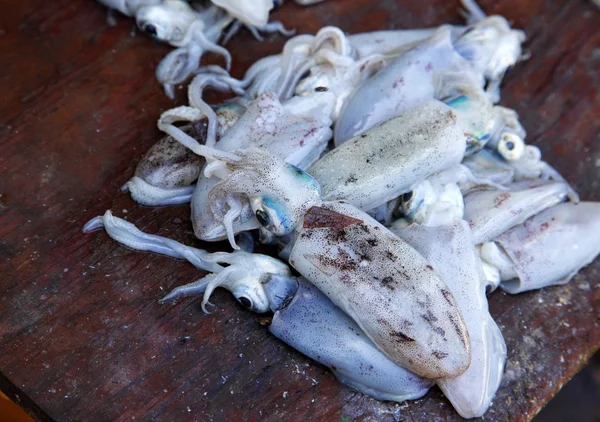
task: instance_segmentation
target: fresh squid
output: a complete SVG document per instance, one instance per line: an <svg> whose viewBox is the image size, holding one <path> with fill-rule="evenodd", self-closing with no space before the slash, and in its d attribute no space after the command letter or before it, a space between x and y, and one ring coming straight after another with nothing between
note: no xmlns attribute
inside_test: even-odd
<svg viewBox="0 0 600 422"><path fill-rule="evenodd" d="M198 69L200 60L206 50L223 56L229 69L231 58L229 52L217 43L221 40L225 42L243 26L247 26L256 38L261 39L258 31L277 32L290 36L294 31L287 31L280 22L268 22L269 11L275 6L273 0L261 0L257 2L249 2L237 0L215 0L211 6L206 6L201 3L191 3L181 0L98 0L104 5L136 19L136 23L141 30L159 41L167 43L177 48L163 59L156 70L157 79L164 86L165 92L170 98L174 98L174 85L182 83Z"/></svg>
<svg viewBox="0 0 600 422"><path fill-rule="evenodd" d="M469 224L461 219L455 219L446 224L435 226L413 224L406 228L398 229L392 227L392 231L422 254L446 283L455 298L464 318L471 342L471 362L467 370L457 377L438 380L437 383L460 415L465 418L480 417L486 412L501 382L506 354L506 346L499 328L489 313L486 295L486 282L478 253L474 246Z"/></svg>
<svg viewBox="0 0 600 422"><path fill-rule="evenodd" d="M380 351L364 333L356 323L330 301L322 292L302 278L298 279L272 276L264 285L267 296L271 297L270 303L274 316L268 330L278 338L312 359L326 366L333 372L340 382L358 391L380 400L387 400L401 402L419 398L426 394L433 382L414 374L393 362ZM282 283L289 287L284 294L280 293Z"/></svg>
<svg viewBox="0 0 600 422"><path fill-rule="evenodd" d="M520 184L509 185L508 190L480 190L472 192L464 197L465 210L464 217L470 225L473 231L473 241L477 244L489 242L495 239L504 232L546 209L558 204L566 199L570 188L568 184L563 182L545 182L533 184L529 182L524 185Z"/></svg>
<svg viewBox="0 0 600 422"><path fill-rule="evenodd" d="M346 103L337 122L334 137L337 146L376 125L397 115L402 111L435 97L435 75L442 71L452 70L470 78L473 85L483 87L486 79L496 90L506 69L517 61L521 54L521 43L524 39L523 32L511 30L505 20L497 19L490 23L475 27L453 40L451 28L441 27L425 40L413 44L381 71L361 85ZM372 111L364 114L365 107Z"/></svg>
<svg viewBox="0 0 600 422"><path fill-rule="evenodd" d="M204 164L204 158L192 153L188 148L167 135L156 143L144 156L137 165L134 176L122 186L122 191L129 192L131 196L137 203L148 206L172 205L186 203L190 201L194 188L194 184L197 179ZM181 129L186 133L192 133L198 139L205 139L206 125L201 121Z"/></svg>
<svg viewBox="0 0 600 422"><path fill-rule="evenodd" d="M142 232L132 224L124 220L113 216L109 210L104 215L93 218L84 226L83 231L87 233L104 227L109 236L117 242L136 250L155 252L164 255L187 260L198 268L211 273L195 282L176 288L160 300L165 301L187 296L203 293L202 310L207 313L206 305L210 304L209 300L214 288L222 287L231 291L237 301L245 307L257 313L263 313L269 311L270 307L269 300L260 282L269 274L289 277L291 273L288 266L277 259L265 255L252 253L250 244L245 250L239 250L232 253L218 252L212 254L200 249L190 247L170 239Z"/></svg>
<svg viewBox="0 0 600 422"><path fill-rule="evenodd" d="M433 100L421 106L385 123L319 159L308 171L320 184L322 199L327 200L343 199L364 210L374 208L408 191L422 178L460 162L465 148L465 138L452 110L440 102ZM269 166L270 158L260 157L256 162L243 160L239 163L233 163L229 166L239 173L235 178L228 174L217 184L219 178L205 179L201 178L192 199L192 218L197 236L204 240L220 240L242 231L260 227L260 223L255 217L246 198L235 193L239 189L248 189L250 185L243 183L245 177L250 181L256 180L257 174L264 174L264 178L272 178L263 167ZM254 113L246 112L215 147L232 152L248 145L259 146L251 143L253 122L259 121ZM319 141L312 143L321 147L309 147L310 151L322 151L330 133L325 131L329 124L325 122L320 126L322 135L313 129L302 129L311 137L299 139L308 147L312 136ZM274 154L297 166L306 168L307 161L291 160L292 156L281 154ZM238 203L241 210L234 218L225 218L234 203ZM271 96L265 97L269 99L269 112L277 108L272 107L273 102L278 102ZM295 97L289 101L305 104L304 97ZM297 137L291 135L274 138L293 141ZM322 91L320 95L326 98L332 94ZM284 149L282 144L281 151L289 153L293 148ZM262 130L257 130L263 140L265 136ZM288 193L279 192L287 198ZM277 135L282 136L279 129ZM361 167L364 171L358 172Z"/></svg>
<svg viewBox="0 0 600 422"><path fill-rule="evenodd" d="M248 106L247 110L224 135L215 146L219 150L231 152L251 147L259 148L285 160L293 165L305 168L317 159L326 146L331 136L331 121L327 114L321 115L320 112L324 110L317 97L310 101L304 101L300 98L293 99L282 105L273 94L263 94ZM196 236L203 240L213 241L227 238L232 239L235 233L260 227L246 199L230 195L225 203L219 203L220 207L227 204L227 209L232 210L225 225L222 220L215 220L209 193L220 179L216 176L211 177L201 177L192 197L192 220ZM329 93L320 93L322 97L327 97Z"/></svg>
<svg viewBox="0 0 600 422"><path fill-rule="evenodd" d="M289 264L309 280L355 321L376 345L394 362L424 377L434 379L456 377L467 369L471 360L471 348L469 335L453 295L429 263L415 250L365 213L344 202L329 202L314 205L306 212L297 228L289 254Z"/></svg>
<svg viewBox="0 0 600 422"><path fill-rule="evenodd" d="M483 244L480 249L481 256L491 267L495 268L501 281L500 286L504 291L513 294L554 285L564 284L570 281L580 269L592 262L600 252L600 237L596 236L600 229L600 204L595 202L583 202L577 203L567 202L547 209L505 232L491 242Z"/></svg>
<svg viewBox="0 0 600 422"><path fill-rule="evenodd" d="M432 174L461 162L465 152L466 140L454 110L434 99L417 107L413 108L334 149L309 168L308 172L321 184L323 200L345 200L363 210L369 210L395 198L412 189L413 185Z"/></svg>
<svg viewBox="0 0 600 422"><path fill-rule="evenodd" d="M287 266L277 260L267 256L251 253L251 244L244 251L210 254L165 238L141 232L130 223L113 216L108 210L104 216L93 218L83 230L88 231L104 227L110 237L125 245L138 250L150 251L178 258L184 258L197 267L212 273L193 283L176 288L160 300L162 302L190 295L203 294L202 309L206 312L211 294L217 286L229 290L241 305L256 313L275 312L268 331L288 344L316 361L329 367L341 382L361 392L382 400L402 401L419 398L426 393L433 383L395 364L378 349L361 330L356 323L339 309L321 292L305 280L293 278ZM225 269L219 264L230 264Z"/></svg>

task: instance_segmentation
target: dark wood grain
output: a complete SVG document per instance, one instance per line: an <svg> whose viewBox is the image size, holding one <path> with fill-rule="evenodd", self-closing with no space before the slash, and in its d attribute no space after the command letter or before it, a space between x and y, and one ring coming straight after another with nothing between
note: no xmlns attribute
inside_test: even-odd
<svg viewBox="0 0 600 422"><path fill-rule="evenodd" d="M401 405L378 402L341 386L330 373L270 336L259 317L244 310L224 291L214 295L215 310L210 316L202 313L197 299L162 305L156 301L172 288L203 275L187 263L154 255L133 252L117 245L103 233L83 235L80 228L90 218L111 209L144 230L207 248L193 237L187 206L154 209L139 207L117 189L131 176L138 160L160 135L154 124L161 111L176 104L165 97L154 78L155 65L169 49L140 35L131 36L132 21L120 17L114 27L107 26L105 9L91 0L8 0L0 17L0 287L0 383L33 414L65 421L146 420L398 420L423 421L460 419L437 388L416 402ZM487 12L502 14L527 32L532 57L507 74L502 103L519 111L530 142L540 146L547 160L569 179L585 200L600 201L600 12L584 1L482 1ZM505 336L509 352L504 380L486 420L528 421L576 373L600 345L600 265L598 261L580 273L569 285L511 297L497 291L490 298L490 307ZM336 25L349 32L428 26L460 21L457 3L440 1L332 0L305 10L290 2L272 16L301 32L315 33L323 25ZM271 35L262 44L242 32L228 45L234 59L233 75L239 77L255 59L278 52L286 39ZM209 248L228 250L223 242Z"/></svg>

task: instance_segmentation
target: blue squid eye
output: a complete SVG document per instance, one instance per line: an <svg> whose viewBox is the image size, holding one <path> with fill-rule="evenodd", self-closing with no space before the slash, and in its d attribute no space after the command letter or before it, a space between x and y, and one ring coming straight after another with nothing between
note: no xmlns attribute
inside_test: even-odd
<svg viewBox="0 0 600 422"><path fill-rule="evenodd" d="M292 223L287 213L287 209L278 201L268 197L262 197L262 203L264 208L264 212L268 215L269 225L279 226L285 230L290 230L292 227Z"/></svg>

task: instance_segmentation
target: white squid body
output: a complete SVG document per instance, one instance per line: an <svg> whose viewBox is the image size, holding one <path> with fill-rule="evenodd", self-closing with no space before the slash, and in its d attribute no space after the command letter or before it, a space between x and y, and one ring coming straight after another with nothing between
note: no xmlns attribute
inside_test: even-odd
<svg viewBox="0 0 600 422"><path fill-rule="evenodd" d="M331 121L327 113L321 114L320 99L332 95L325 92L312 97L310 103L299 98L295 98L283 104L271 93L262 94L247 107L246 111L224 135L216 145L217 149L229 152L253 147L258 148L301 168L311 164L322 153L331 137ZM225 239L227 235L221 221L214 220L208 195L210 191L220 180L216 177L201 177L192 196L192 220L196 236L203 240L212 241ZM244 199L243 205L246 212L239 217L234 226L236 232L254 229L260 227Z"/></svg>
<svg viewBox="0 0 600 422"><path fill-rule="evenodd" d="M348 35L348 39L355 51L358 57L362 58L377 54L392 56L396 56L400 54L404 48L414 43L423 41L432 35L438 28L428 28L424 29L402 30L386 30L355 34Z"/></svg>
<svg viewBox="0 0 600 422"><path fill-rule="evenodd" d="M299 279L298 289L290 303L286 307L275 311L269 331L277 337L310 358L326 366L333 372L340 382L360 392L380 400L389 400L399 402L420 398L428 391L433 382L419 376L396 364L383 354L364 333L355 322L337 307L318 289L303 279Z"/></svg>
<svg viewBox="0 0 600 422"><path fill-rule="evenodd" d="M490 68L490 76L494 77L493 73L503 73L507 66L514 64L519 58L521 52L520 45L525 37L522 31L511 29L506 19L501 16L488 16L471 0L462 0L461 2L465 9L462 14L466 17L468 26L442 25L452 31L453 39L469 31L476 32L473 37L473 41L487 44L493 51L488 64ZM367 33L352 35L348 37L357 54L360 58L375 54L384 54L391 57L395 57L403 52L407 45L420 42L431 36L440 27L434 28L399 30L393 30L375 31Z"/></svg>
<svg viewBox="0 0 600 422"><path fill-rule="evenodd" d="M187 148L169 136L165 136L152 146L137 165L134 176L121 189L129 192L132 198L138 203L149 206L170 205L185 203L189 202L194 189L193 184L197 179L204 164L204 158L196 155ZM182 129L187 133L193 132L190 126Z"/></svg>
<svg viewBox="0 0 600 422"><path fill-rule="evenodd" d="M460 163L464 155L466 146L465 136L454 112L451 108L436 100L431 100L420 106L413 108L334 149L306 171L317 180L321 186L323 200L344 200L363 210L369 210L387 202L410 190L414 184L434 173Z"/></svg>
<svg viewBox="0 0 600 422"><path fill-rule="evenodd" d="M526 189L520 188L519 184L510 186L508 191L488 190L475 191L468 194L464 198L465 209L464 217L469 223L473 232L473 241L477 244L490 242L509 229L548 208L558 204L565 199L569 190L569 184L562 182L542 182L542 185Z"/></svg>
<svg viewBox="0 0 600 422"><path fill-rule="evenodd" d="M570 203L559 204L540 213L501 235L494 241L510 259L513 266L512 270L517 276L502 276L501 288L505 291L513 294L553 285L566 284L583 267L591 263L600 252L600 202L582 202L577 204ZM483 253L482 258L492 264L497 261Z"/></svg>
<svg viewBox="0 0 600 422"><path fill-rule="evenodd" d="M471 364L465 372L457 377L439 380L438 384L459 414L465 418L480 417L488 410L492 399L500 384L507 352L505 343L501 332L489 313L486 295L486 281L482 274L481 260L474 246L469 225L466 221L458 219L449 224L434 227L414 224L404 229L392 231L422 254L448 286L455 299L464 317L471 341Z"/></svg>
<svg viewBox="0 0 600 422"><path fill-rule="evenodd" d="M486 179L498 184L503 185L509 184L515 178L515 170L510 164L496 156L493 152L488 149L483 149L475 154L465 158L462 163L464 165L469 168L475 177Z"/></svg>
<svg viewBox="0 0 600 422"><path fill-rule="evenodd" d="M349 204L341 202L330 202L311 207L297 227L296 238L289 256L289 264L309 280L354 320L369 337L392 361L426 378L437 379L459 376L470 364L470 340L460 312L450 290L424 258L415 250L365 213Z"/></svg>
<svg viewBox="0 0 600 422"><path fill-rule="evenodd" d="M230 15L243 22L256 27L261 28L265 26L268 23L269 13L273 8L273 0L256 0L252 1L242 0L211 0L213 4L226 10Z"/></svg>
<svg viewBox="0 0 600 422"><path fill-rule="evenodd" d="M374 41L381 41L382 49L375 47L368 34L350 40L360 54L384 54L390 57L396 57L388 66L358 88L343 108L334 133L334 140L338 145L378 124L395 116L400 112L435 97L435 76L441 71L456 71L469 76L474 86L484 87L484 80L489 81L485 91L493 102L499 101L499 84L507 68L516 63L521 55L521 44L526 37L522 31L512 30L504 18L497 16L487 17L479 10L474 10L472 2L463 2L472 15L469 21L470 25L467 30L443 26L431 32L427 39L420 38L427 35L427 30L399 33L396 41L393 33L378 33ZM395 42L398 47L394 50L384 50L392 47Z"/></svg>
<svg viewBox="0 0 600 422"><path fill-rule="evenodd" d="M352 138L366 131L380 123L399 115L403 111L410 109L434 98L435 88L435 74L443 70L450 70L466 72L474 72L473 65L460 55L452 45L450 29L442 27L429 38L416 45L394 60L377 74L362 84L353 94L343 107L335 127L334 138L336 145L340 145ZM483 86L483 80L481 76L473 73L474 84Z"/></svg>

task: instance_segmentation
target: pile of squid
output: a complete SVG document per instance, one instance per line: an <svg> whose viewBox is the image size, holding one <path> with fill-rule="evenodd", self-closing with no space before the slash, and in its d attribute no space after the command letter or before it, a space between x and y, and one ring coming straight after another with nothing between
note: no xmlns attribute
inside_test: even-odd
<svg viewBox="0 0 600 422"><path fill-rule="evenodd" d="M501 80L508 68L523 58L524 32L512 28L502 16L488 16L471 0L463 0L467 18L466 25L414 30L395 30L349 35L334 27L325 27L316 34L291 37L280 54L259 59L240 80L231 77L225 69L214 65L199 67L188 88L189 105L168 110L159 118L158 127L165 135L145 155L122 190L147 207L190 203L194 234L203 241L229 240L234 251L212 253L144 232L108 211L86 223L85 232L103 227L111 238L131 248L185 259L208 274L196 281L176 288L161 301L201 294L204 311L215 288L227 288L241 305L256 313L273 312L270 333L331 370L342 383L376 399L400 402L421 397L436 383L460 415L469 419L486 413L502 378L507 351L501 331L489 313L487 295L498 288L512 294L566 283L600 253L600 227L600 203L581 202L572 188L541 156L539 148L525 143L526 134L515 111L499 105ZM236 95L221 106L210 107L202 98L206 87ZM252 252L255 240L278 248L278 258Z"/></svg>

